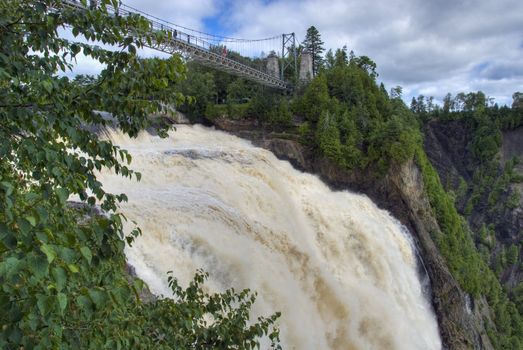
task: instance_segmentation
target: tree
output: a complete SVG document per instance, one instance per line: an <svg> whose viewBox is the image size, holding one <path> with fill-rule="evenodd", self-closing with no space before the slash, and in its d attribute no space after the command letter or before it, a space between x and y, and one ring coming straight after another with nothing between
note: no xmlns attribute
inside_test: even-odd
<svg viewBox="0 0 523 350"><path fill-rule="evenodd" d="M312 80L301 99L301 111L310 122L317 122L323 111L328 110L332 105L329 95L326 77L322 74Z"/></svg>
<svg viewBox="0 0 523 350"><path fill-rule="evenodd" d="M368 56L360 56L358 57L354 57L351 59L351 63L355 64L366 72L374 79L379 75L376 71L377 66L375 62L371 60Z"/></svg>
<svg viewBox="0 0 523 350"><path fill-rule="evenodd" d="M393 88L392 88L390 92L390 98L393 99L401 99L402 97L403 92L403 88L401 86L397 86Z"/></svg>
<svg viewBox="0 0 523 350"><path fill-rule="evenodd" d="M410 106L410 110L415 113L416 112L418 108L417 103L417 99L414 97L412 97Z"/></svg>
<svg viewBox="0 0 523 350"><path fill-rule="evenodd" d="M523 110L523 93L521 92L515 92L512 96L513 100L512 107L512 109L519 109Z"/></svg>
<svg viewBox="0 0 523 350"><path fill-rule="evenodd" d="M118 1L100 0L97 6L81 9L71 7L59 0L9 0L0 3L0 161L0 349L137 348L255 348L259 336L266 335L277 342L277 330L271 328L278 314L249 325L248 311L256 296L247 291L237 293L231 290L221 294L205 294L201 286L206 276L199 272L188 289L181 289L171 277L169 283L177 300L163 299L146 304L138 298L144 283L125 274L124 245L142 232L137 228L126 236L122 224L126 217L118 213L118 203L127 200L125 194L108 194L95 175L102 169L140 180L140 174L130 170L131 155L108 140L102 140L90 131L93 127L103 128L110 123L95 111L110 112L122 132L132 137L152 125L165 137L167 128L154 123L147 115L161 110L164 104L179 105L184 99L172 89L186 73L182 60L177 54L167 59L139 59L135 49L154 43L162 45L172 34L153 30L146 19L136 14L113 15L106 10L111 7L118 9ZM104 67L99 76L71 79L64 75L81 52ZM119 48L114 52L89 43L63 39L58 34L65 27L74 35ZM70 195L77 195L85 209L73 209L67 202ZM93 215L95 202L99 202L106 215ZM210 326L205 323L207 316L215 320Z"/></svg>
<svg viewBox="0 0 523 350"><path fill-rule="evenodd" d="M340 133L335 118L329 111L326 110L322 112L318 122L316 134L316 140L318 147L325 156L345 166L344 158L343 160L342 145L340 139Z"/></svg>
<svg viewBox="0 0 523 350"><path fill-rule="evenodd" d="M312 55L313 70L313 74L316 75L323 66L324 64L322 54L324 51L324 46L323 48L324 43L321 39L321 36L317 29L313 26L312 26L307 29L307 31L305 39L302 44L307 51Z"/></svg>
<svg viewBox="0 0 523 350"><path fill-rule="evenodd" d="M335 55L335 65L338 66L343 66L347 65L349 61L347 53L347 49L346 45L341 49L337 49Z"/></svg>
<svg viewBox="0 0 523 350"><path fill-rule="evenodd" d="M335 60L334 55L332 49L329 49L326 54L325 57L325 65L327 69L332 69L335 65Z"/></svg>
<svg viewBox="0 0 523 350"><path fill-rule="evenodd" d="M242 101L242 99L247 99L252 97L252 92L249 90L247 85L243 79L240 78L235 80L227 86L227 103L238 103Z"/></svg>
<svg viewBox="0 0 523 350"><path fill-rule="evenodd" d="M443 100L443 111L444 113L448 113L454 111L455 109L455 104L454 99L453 99L451 94L449 93L447 93Z"/></svg>
<svg viewBox="0 0 523 350"><path fill-rule="evenodd" d="M511 244L508 249L507 254L507 263L510 265L515 265L518 261L519 251L519 247L515 244Z"/></svg>
<svg viewBox="0 0 523 350"><path fill-rule="evenodd" d="M182 111L188 113L189 117L202 117L208 104L214 104L216 101L216 90L217 90L214 77L211 73L207 72L204 73L197 69L189 69L187 72L187 77L179 85L179 90L186 96L190 96L192 100L179 107ZM193 68L194 66L189 67Z"/></svg>

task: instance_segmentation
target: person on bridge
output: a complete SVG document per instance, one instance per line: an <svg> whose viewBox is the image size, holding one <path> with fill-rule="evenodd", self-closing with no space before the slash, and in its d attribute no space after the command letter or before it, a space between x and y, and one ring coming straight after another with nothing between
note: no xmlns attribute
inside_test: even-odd
<svg viewBox="0 0 523 350"><path fill-rule="evenodd" d="M177 36L177 31L175 28L173 32L173 36L176 40Z"/></svg>

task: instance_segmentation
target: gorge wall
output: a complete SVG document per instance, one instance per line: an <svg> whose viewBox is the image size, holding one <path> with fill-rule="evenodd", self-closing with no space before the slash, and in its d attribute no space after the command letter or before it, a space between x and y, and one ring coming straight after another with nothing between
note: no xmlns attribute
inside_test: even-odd
<svg viewBox="0 0 523 350"><path fill-rule="evenodd" d="M424 148L429 158L436 169L446 189L459 193L460 183L466 183L469 188L467 192L457 197L457 207L461 214L466 217L471 227L478 232L483 225L492 227L495 234L495 245L492 249L492 260L497 259L503 247L507 248L513 244L520 245L523 238L521 231L523 224L523 183L512 183L508 185L506 190L494 205L488 203L488 191L482 194L477 204L468 213L466 207L471 195L474 172L478 167L468 146L473 136L472 131L464 121L451 121L447 122L431 121L425 127L425 137ZM499 172L502 173L504 165L514 157L523 158L523 126L514 130L504 131L502 135L502 146L495 160L499 163ZM517 263L503 268L500 279L503 284L510 289L516 286L523 281L523 272ZM517 194L519 198L519 205L512 207L506 205L512 194ZM523 164L519 163L513 168L516 173L523 174Z"/></svg>

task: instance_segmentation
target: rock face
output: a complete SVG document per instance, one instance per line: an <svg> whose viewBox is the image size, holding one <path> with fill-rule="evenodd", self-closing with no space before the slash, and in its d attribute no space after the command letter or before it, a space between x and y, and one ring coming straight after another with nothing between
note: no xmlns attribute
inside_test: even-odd
<svg viewBox="0 0 523 350"><path fill-rule="evenodd" d="M461 178L470 185L475 170L477 166L468 148L468 144L472 137L472 131L461 121L442 122L438 121L430 121L425 128L425 137L424 148L431 162L436 169L443 183L447 188L457 192ZM521 233L523 226L523 183L510 184L510 190L500 197L497 204L491 208L488 204L488 193L482 196L479 203L466 218L473 229L477 231L484 225L494 225L497 244L493 251L496 256L503 246L507 247L511 245L520 243L523 238ZM504 131L500 156L500 173L504 164L515 156L523 159L523 126L514 130L505 132ZM502 273L501 282L510 289L523 281L523 271L517 266L510 266ZM509 195L518 191L520 198L519 206L509 209L505 204L509 199ZM457 206L461 214L465 213L465 208L469 194L457 202ZM516 166L515 171L523 175L523 163Z"/></svg>
<svg viewBox="0 0 523 350"><path fill-rule="evenodd" d="M503 142L501 152L502 162L504 163L510 160L514 157L516 157L523 161L523 127L519 127L519 128L509 131L503 133ZM520 198L519 206L515 210L518 217L515 225L519 232L523 226L523 214L521 209L523 208L523 183L516 183L511 185L513 189L519 192ZM523 162L518 163L514 169L520 174L523 175ZM516 239L520 241L522 238L520 233Z"/></svg>
<svg viewBox="0 0 523 350"><path fill-rule="evenodd" d="M470 182L474 167L466 159L471 159L471 155L467 147L472 138L472 132L460 121L452 121L447 123L429 122L425 130L425 151L431 162L438 172L442 183L449 187L458 188L461 176L466 182Z"/></svg>
<svg viewBox="0 0 523 350"><path fill-rule="evenodd" d="M512 190L518 192L520 197L519 206L511 212L504 218L509 226L509 242L518 243L523 240L523 235L522 231L523 227L523 183L512 184ZM502 161L505 162L517 156L520 160L523 160L523 126L516 129L509 131L503 133L503 143L501 153ZM509 270L504 272L503 279L505 283L509 288L513 288L523 281L523 267L512 266ZM516 166L515 169L519 174L523 175L523 162L522 162ZM521 250L519 254L523 254Z"/></svg>
<svg viewBox="0 0 523 350"><path fill-rule="evenodd" d="M280 159L288 160L298 169L316 174L334 189L355 191L364 193L382 208L388 210L412 232L425 269L430 279L432 291L432 302L437 318L444 347L448 349L493 349L484 329L481 312L483 301L476 302L475 305L469 305L466 294L461 290L447 268L430 235L442 234L432 213L424 188L421 174L417 166L411 161L398 168L392 169L383 179L373 179L364 173L355 171L349 172L323 157L318 155L298 142L274 133L264 131L252 123L250 130L244 122L238 129L232 122L222 123L219 120L216 126L221 129L251 140L254 144L272 151Z"/></svg>

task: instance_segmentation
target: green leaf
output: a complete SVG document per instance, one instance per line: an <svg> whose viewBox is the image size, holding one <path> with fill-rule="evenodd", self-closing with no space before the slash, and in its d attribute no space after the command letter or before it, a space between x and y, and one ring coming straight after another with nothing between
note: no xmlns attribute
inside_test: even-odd
<svg viewBox="0 0 523 350"><path fill-rule="evenodd" d="M16 274L20 271L23 266L23 262L15 257L10 257L5 260L6 261L0 262L0 276L5 276L9 278Z"/></svg>
<svg viewBox="0 0 523 350"><path fill-rule="evenodd" d="M61 313L64 311L67 305L67 296L63 293L58 293L56 297L57 297L57 299Z"/></svg>
<svg viewBox="0 0 523 350"><path fill-rule="evenodd" d="M90 264L91 264L92 256L91 250L88 247L84 246L80 248L80 251L83 256L88 262Z"/></svg>
<svg viewBox="0 0 523 350"><path fill-rule="evenodd" d="M33 253L28 257L27 262L28 260L28 266L33 275L36 279L36 281L38 281L44 277L49 273L48 269L49 265L47 259L42 256L38 254Z"/></svg>
<svg viewBox="0 0 523 350"><path fill-rule="evenodd" d="M67 266L69 270L73 273L78 273L79 271L78 267L76 265L72 264L68 264Z"/></svg>
<svg viewBox="0 0 523 350"><path fill-rule="evenodd" d="M51 93L53 89L53 86L51 81L46 80L42 82L42 85L45 91L48 91L46 92Z"/></svg>
<svg viewBox="0 0 523 350"><path fill-rule="evenodd" d="M58 197L60 202L63 204L66 202L69 196L69 191L66 189L62 187L56 190L56 193Z"/></svg>
<svg viewBox="0 0 523 350"><path fill-rule="evenodd" d="M89 315L92 314L93 306L91 300L88 296L82 295L81 295L77 297L76 301L79 306L83 311Z"/></svg>
<svg viewBox="0 0 523 350"><path fill-rule="evenodd" d="M57 289L59 291L63 290L66 285L67 279L67 272L61 267L56 267L52 269L51 273Z"/></svg>
<svg viewBox="0 0 523 350"><path fill-rule="evenodd" d="M33 216L26 216L25 218L33 227L36 226L37 222L36 218Z"/></svg>
<svg viewBox="0 0 523 350"><path fill-rule="evenodd" d="M37 298L37 306L40 312L43 316L45 316L51 312L53 308L54 301L52 296L42 295L38 295Z"/></svg>
<svg viewBox="0 0 523 350"><path fill-rule="evenodd" d="M108 299L107 294L103 291L90 289L88 293L91 299L97 307L101 307L106 303Z"/></svg>
<svg viewBox="0 0 523 350"><path fill-rule="evenodd" d="M56 257L57 256L55 251L53 247L49 245L45 244L43 244L40 248L40 249L46 256L49 263L50 264Z"/></svg>
<svg viewBox="0 0 523 350"><path fill-rule="evenodd" d="M11 183L6 181L2 181L0 184L3 188L5 191L7 196L9 196L13 193L14 187Z"/></svg>
<svg viewBox="0 0 523 350"><path fill-rule="evenodd" d="M67 247L61 246L57 246L55 250L57 251L59 257L63 259L66 263L71 264L76 260L78 256L76 251L73 249Z"/></svg>

